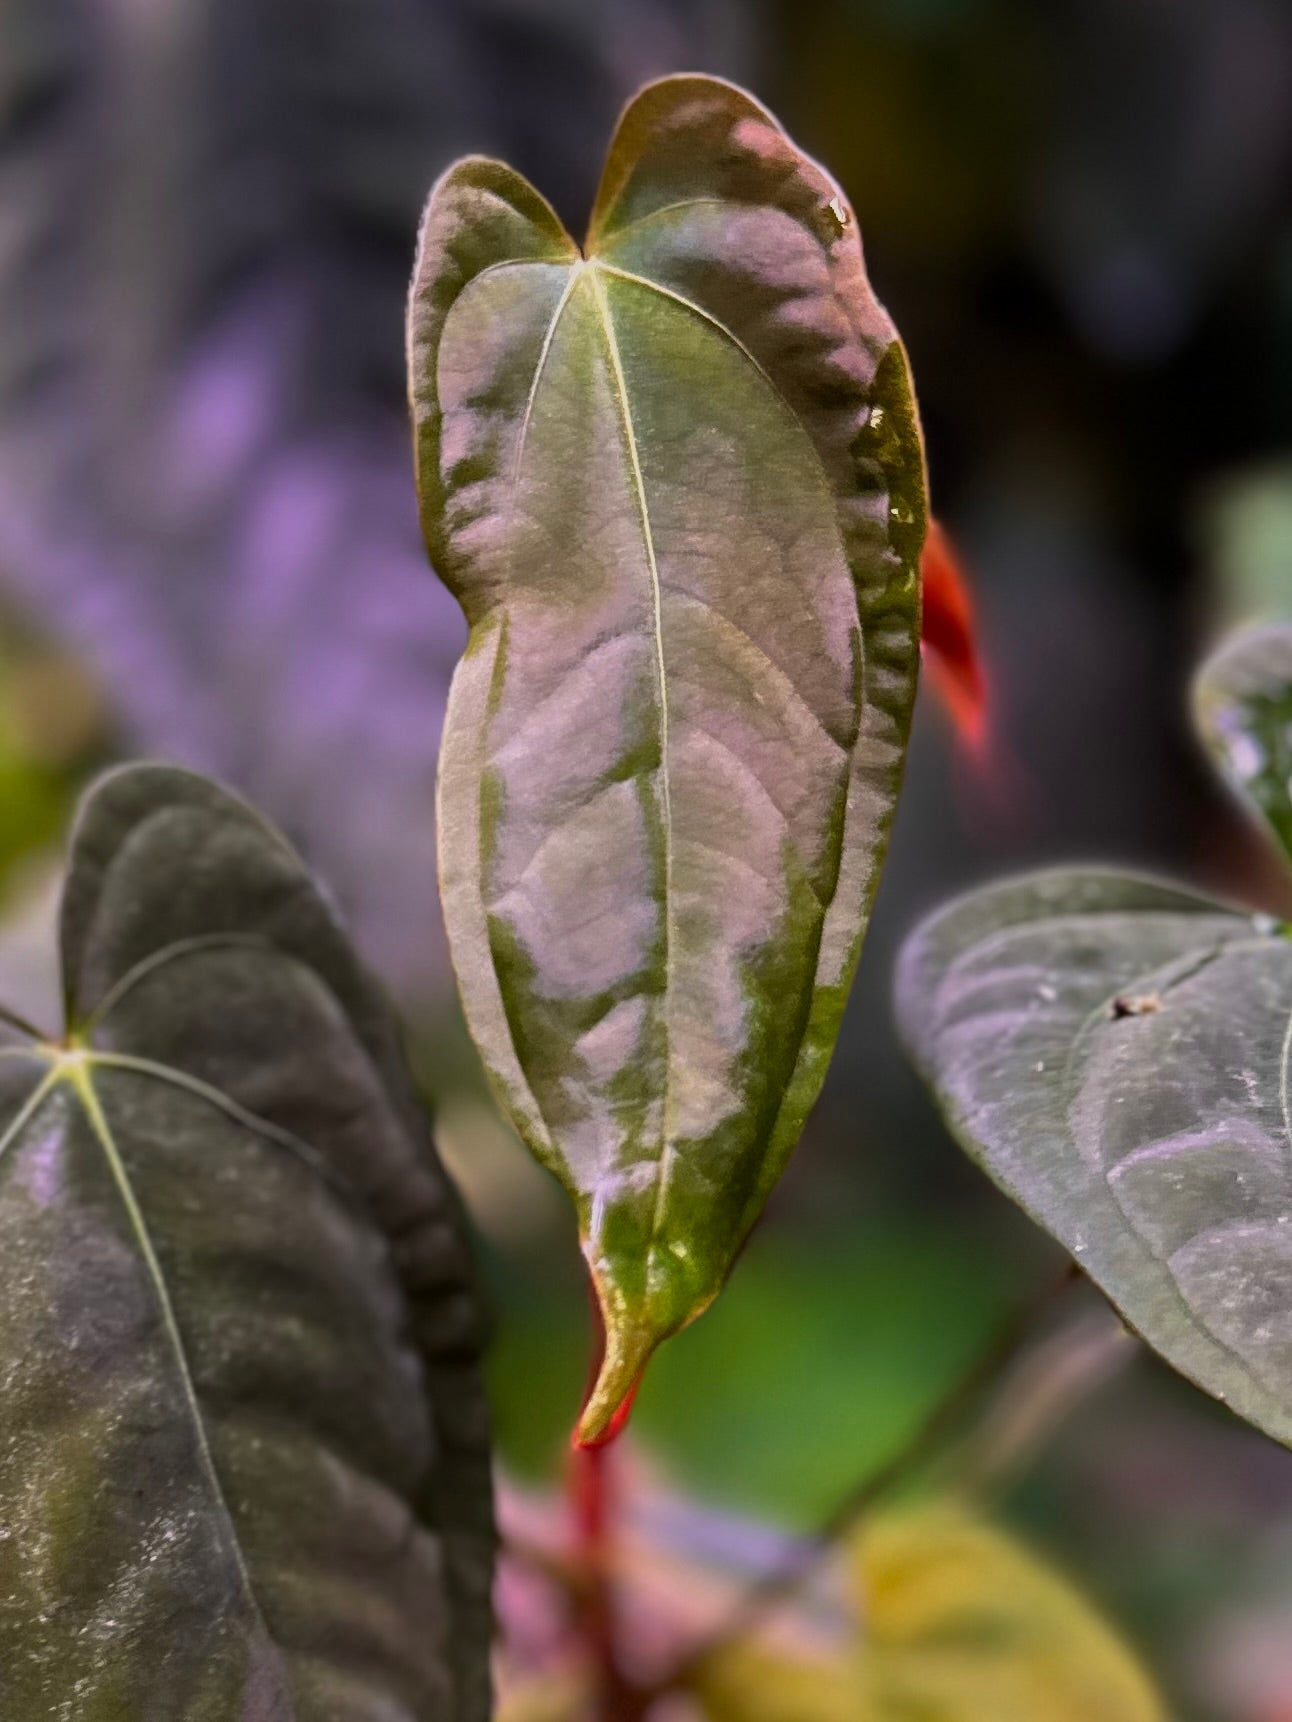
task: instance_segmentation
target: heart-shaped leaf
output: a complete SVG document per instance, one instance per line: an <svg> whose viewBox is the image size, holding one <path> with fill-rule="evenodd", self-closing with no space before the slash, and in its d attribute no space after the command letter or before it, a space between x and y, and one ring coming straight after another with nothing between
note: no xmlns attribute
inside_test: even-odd
<svg viewBox="0 0 1292 1722"><path fill-rule="evenodd" d="M896 1001L903 1035L960 1142L1006 1191L1067 1247L1141 1335L1177 1368L1270 1434L1292 1443L1292 1153L1288 1108L1289 1023L1292 1018L1292 944L1271 921L1168 886L1085 869L1047 874L983 890L949 906L918 930L902 955Z"/></svg>
<svg viewBox="0 0 1292 1722"><path fill-rule="evenodd" d="M585 1438L601 1436L656 1344L709 1305L791 1151L822 1080L847 994L898 788L917 666L918 560L926 521L922 452L904 354L866 279L855 223L839 189L747 94L713 79L680 76L646 88L620 119L582 251L537 192L504 165L475 158L456 165L435 187L425 216L410 308L410 376L423 526L435 566L461 601L472 632L451 693L440 765L440 872L450 943L470 1028L518 1130L572 1193L609 1334L603 1371L583 1421Z"/></svg>
<svg viewBox="0 0 1292 1722"><path fill-rule="evenodd" d="M451 1196L415 1110L388 1016L297 858L249 809L206 781L163 767L132 767L105 780L91 796L76 830L61 919L68 1032L57 1044L8 1026L0 1053L0 1376L0 1687L5 1715L297 1722L486 1716L491 1522L487 1427L477 1370L478 1318Z"/></svg>
<svg viewBox="0 0 1292 1722"><path fill-rule="evenodd" d="M1267 823L1288 858L1292 860L1292 624L1262 626L1243 631L1221 647L1203 667L1195 688L1195 709L1200 730L1223 771Z"/></svg>

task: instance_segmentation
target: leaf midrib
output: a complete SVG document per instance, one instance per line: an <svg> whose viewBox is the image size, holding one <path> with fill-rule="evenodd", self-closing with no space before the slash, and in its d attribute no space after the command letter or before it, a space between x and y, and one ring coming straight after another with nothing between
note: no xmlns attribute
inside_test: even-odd
<svg viewBox="0 0 1292 1722"><path fill-rule="evenodd" d="M667 667L663 633L663 594L628 389L603 278L608 276L653 293L699 320L735 347L768 388L781 411L801 430L801 422L781 389L741 338L697 302L651 279L592 255L574 260L543 336L526 400L510 477L509 510L514 514L524 458L538 394L562 319L581 282L587 277L607 346L615 401L619 411L634 494L638 506L651 591L656 674L660 715L660 781L665 873L664 934L664 1080L661 1108L662 1123L656 1194L647 1246L648 1256L657 1249L676 1152L672 1122L672 1068L673 1028L671 1008L675 984L674 953L675 948L673 871L675 842L671 806ZM833 510L835 490L816 444L808 437L808 445ZM530 260L515 259L492 267L531 267ZM852 762L862 731L850 749L842 749ZM858 612L858 638L865 640ZM823 913L829 909L829 898L822 903Z"/></svg>
<svg viewBox="0 0 1292 1722"><path fill-rule="evenodd" d="M215 1461L184 1339L151 1233L90 1073L89 1062L83 1057L69 1062L65 1078L79 1099L87 1119L105 1157L143 1259L180 1380L199 1453L199 1462L218 1512L226 1526L230 1550L245 1599L268 1642L273 1641L243 1554L237 1526Z"/></svg>
<svg viewBox="0 0 1292 1722"><path fill-rule="evenodd" d="M671 805L668 684L664 644L662 590L639 452L614 323L598 266L591 265L592 291L605 335L639 515L650 583L660 719L660 756L659 777L664 849L664 990L662 1010L664 1045L664 1080L661 1101L661 1146L657 1169L657 1188L647 1245L648 1264L658 1244L676 1152L672 1125L673 1003L675 984L674 953L674 836Z"/></svg>
<svg viewBox="0 0 1292 1722"><path fill-rule="evenodd" d="M49 1066L0 1139L0 1158L25 1131L57 1087L68 1087L76 1097L107 1164L147 1274L164 1333L175 1364L198 1451L199 1466L227 1534L227 1542L243 1597L268 1644L274 1641L243 1554L239 1532L216 1464L183 1335L148 1224L91 1075L92 1066L116 1067L162 1077L165 1068L87 1050L33 1047L24 1054ZM247 1113L246 1126L273 1128Z"/></svg>

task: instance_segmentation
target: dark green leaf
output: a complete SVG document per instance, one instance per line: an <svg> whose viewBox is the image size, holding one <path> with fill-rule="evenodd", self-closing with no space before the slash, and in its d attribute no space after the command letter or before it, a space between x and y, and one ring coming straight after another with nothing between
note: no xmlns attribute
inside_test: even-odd
<svg viewBox="0 0 1292 1722"><path fill-rule="evenodd" d="M1197 680L1195 703L1199 726L1207 743L1226 775L1268 824L1285 853L1292 860L1292 625L1269 625L1244 631L1225 643L1204 666Z"/></svg>
<svg viewBox="0 0 1292 1722"><path fill-rule="evenodd" d="M506 166L476 158L458 164L435 187L425 218L410 310L410 370L423 526L436 567L461 601L472 631L451 695L440 766L441 882L454 962L472 1032L519 1131L571 1192L610 1334L606 1362L583 1432L599 1435L657 1343L709 1305L791 1151L822 1080L851 980L900 776L917 663L918 558L926 522L922 454L904 354L866 279L855 223L839 189L748 95L715 80L685 76L650 86L628 107L613 141L583 252L537 193Z"/></svg>
<svg viewBox="0 0 1292 1722"><path fill-rule="evenodd" d="M250 810L207 782L163 767L136 767L107 778L91 796L76 830L61 923L68 1032L57 1045L8 1030L0 1058L0 1384L0 1687L5 1715L82 1721L410 1722L486 1715L490 1517L487 1431L476 1368L478 1319L451 1197L415 1112L389 1020L298 860Z"/></svg>
<svg viewBox="0 0 1292 1722"><path fill-rule="evenodd" d="M1292 1015L1292 944L1271 921L1171 887L1108 873L1082 871L1047 874L978 892L936 914L908 943L898 976L898 1010L904 1037L961 1142L1011 1196L1067 1246L1143 1337L1178 1369L1268 1433L1292 1444L1292 1133L1289 1122L1289 1038Z"/></svg>

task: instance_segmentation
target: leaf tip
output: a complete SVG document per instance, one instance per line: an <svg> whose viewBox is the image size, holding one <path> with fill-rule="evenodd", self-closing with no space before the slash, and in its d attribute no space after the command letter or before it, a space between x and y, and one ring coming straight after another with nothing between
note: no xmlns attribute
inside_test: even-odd
<svg viewBox="0 0 1292 1722"><path fill-rule="evenodd" d="M628 1423L645 1368L658 1343L658 1337L640 1326L621 1327L609 1322L605 1350L598 1373L583 1408L573 1436L573 1447L583 1449L605 1446L617 1439Z"/></svg>

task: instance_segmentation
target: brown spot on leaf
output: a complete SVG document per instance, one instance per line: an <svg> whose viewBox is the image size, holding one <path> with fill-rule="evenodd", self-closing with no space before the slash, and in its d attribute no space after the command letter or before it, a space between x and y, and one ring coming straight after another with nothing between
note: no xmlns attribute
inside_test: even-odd
<svg viewBox="0 0 1292 1722"><path fill-rule="evenodd" d="M1162 1008L1162 1000L1157 992L1138 995L1118 995L1112 1002L1110 1015L1115 1019L1155 1014Z"/></svg>

